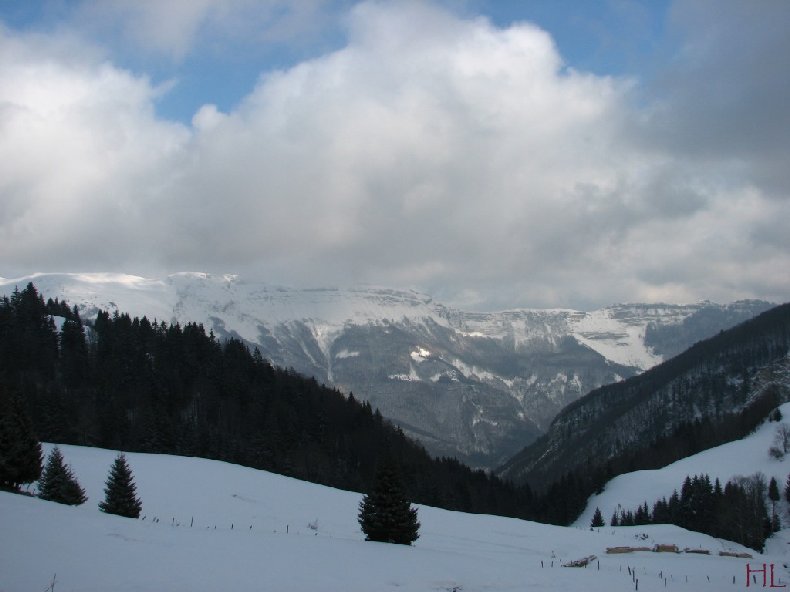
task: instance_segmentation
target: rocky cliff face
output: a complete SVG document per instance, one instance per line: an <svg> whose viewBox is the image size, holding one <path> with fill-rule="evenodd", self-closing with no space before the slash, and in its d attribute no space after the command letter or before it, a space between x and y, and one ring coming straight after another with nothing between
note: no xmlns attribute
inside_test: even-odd
<svg viewBox="0 0 790 592"><path fill-rule="evenodd" d="M100 308L172 322L200 321L219 337L238 337L280 366L289 367L369 401L385 415L421 441L433 454L453 456L481 468L497 465L543 433L560 410L594 388L632 376L662 361L663 353L698 340L769 308L766 302L745 302L727 306L704 303L689 305L619 305L592 312L565 310L518 310L490 313L471 313L450 308L416 292L374 288L297 290L244 281L236 277L189 273L156 280L116 274L42 274L0 282L0 294L32 281L46 298L60 298L76 305L87 320Z"/></svg>

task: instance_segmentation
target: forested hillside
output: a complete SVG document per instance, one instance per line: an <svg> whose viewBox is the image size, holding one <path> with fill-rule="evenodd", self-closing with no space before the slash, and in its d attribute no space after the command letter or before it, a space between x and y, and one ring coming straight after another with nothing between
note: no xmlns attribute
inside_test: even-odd
<svg viewBox="0 0 790 592"><path fill-rule="evenodd" d="M528 489L518 490L479 471L473 471L452 459L435 460L368 405L289 371L275 367L234 338L221 342L197 324L174 325L102 311L91 326L85 326L76 310L57 300L45 302L31 283L26 288L0 300L0 397L20 400L41 440L144 452L167 453L223 460L346 489L366 491L380 458L387 454L399 463L410 498L416 502L469 511L524 516L530 506Z"/></svg>
<svg viewBox="0 0 790 592"><path fill-rule="evenodd" d="M498 472L501 476L550 491L547 499L554 500L554 507L541 511L547 520L561 523L573 520L588 496L614 476L635 470L658 468L705 449L743 437L752 430L779 404L790 399L790 304L785 304L694 346L682 354L633 378L598 389L565 408L555 420L548 433L511 460Z"/></svg>

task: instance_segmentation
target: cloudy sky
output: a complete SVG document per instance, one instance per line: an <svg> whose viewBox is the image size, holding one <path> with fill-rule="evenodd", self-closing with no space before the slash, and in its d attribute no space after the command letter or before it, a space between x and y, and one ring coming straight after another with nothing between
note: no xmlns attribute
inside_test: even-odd
<svg viewBox="0 0 790 592"><path fill-rule="evenodd" d="M420 289L448 303L470 309L498 309L517 306L590 308L619 301L728 301L750 297L790 301L790 2L783 0L440 1L130 0L0 2L0 276L16 277L38 271L115 271L151 276L187 270L229 273L291 286L372 284Z"/></svg>

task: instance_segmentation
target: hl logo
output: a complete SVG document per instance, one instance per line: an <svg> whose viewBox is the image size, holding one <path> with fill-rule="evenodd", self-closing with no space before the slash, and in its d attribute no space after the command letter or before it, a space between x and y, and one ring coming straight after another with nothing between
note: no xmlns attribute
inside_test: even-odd
<svg viewBox="0 0 790 592"><path fill-rule="evenodd" d="M761 569L751 567L751 565L747 563L746 568L746 588L750 587L752 583L757 584L757 578L756 574L762 574L762 587L777 588L782 588L787 587L787 584L776 584L774 578L775 578L774 571L775 567L773 563L769 564L763 563ZM770 582L769 579L769 573L770 575Z"/></svg>

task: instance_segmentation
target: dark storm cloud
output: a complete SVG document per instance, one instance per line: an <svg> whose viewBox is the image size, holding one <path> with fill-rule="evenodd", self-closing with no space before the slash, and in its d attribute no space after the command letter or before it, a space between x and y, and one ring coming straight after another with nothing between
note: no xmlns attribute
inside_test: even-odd
<svg viewBox="0 0 790 592"><path fill-rule="evenodd" d="M655 94L650 100L654 110L647 119L648 133L676 154L684 154L701 161L730 162L743 177L759 182L771 195L788 198L788 167L784 165L790 157L790 144L787 140L790 118L787 102L790 92L790 5L782 0L767 0L762 2L687 0L676 3L671 13L671 27L680 45L669 67L664 69L655 84L647 89Z"/></svg>

